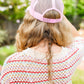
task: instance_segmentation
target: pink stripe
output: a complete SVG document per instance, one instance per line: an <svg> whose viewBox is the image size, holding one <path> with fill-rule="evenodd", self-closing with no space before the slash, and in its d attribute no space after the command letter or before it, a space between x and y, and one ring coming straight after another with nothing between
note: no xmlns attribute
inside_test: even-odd
<svg viewBox="0 0 84 84"><path fill-rule="evenodd" d="M81 55L78 60L77 60L69 67L59 70L51 71L54 72L63 71L68 69L72 67L81 57Z"/></svg>
<svg viewBox="0 0 84 84"><path fill-rule="evenodd" d="M76 40L75 42L80 42L84 41L84 39L80 40Z"/></svg>
<svg viewBox="0 0 84 84"><path fill-rule="evenodd" d="M21 61L21 62L23 61L28 62L26 61L30 62L34 62L35 63L47 65L48 63L36 62L37 61L27 60L11 60L13 61L8 61L8 63L13 62L17 62ZM79 49L77 49L72 55L65 59L65 60L54 63L52 64L58 64L64 62L74 55Z"/></svg>
<svg viewBox="0 0 84 84"><path fill-rule="evenodd" d="M60 79L67 78L73 74L71 73L67 76L61 77L53 79L53 80Z"/></svg>
<svg viewBox="0 0 84 84"><path fill-rule="evenodd" d="M19 72L32 73L49 73L47 72L37 72L25 71L10 71L6 73L1 77L2 80L4 76L9 73L15 72ZM74 63L69 67L64 69L52 71L52 72L56 72L61 71L68 69L73 66L81 57L79 57L79 59L75 61L75 63ZM63 76L63 78L64 78L64 77ZM57 77L57 79L58 79L58 78Z"/></svg>
<svg viewBox="0 0 84 84"><path fill-rule="evenodd" d="M53 63L54 64L58 64L64 62L73 56L79 49L78 49L72 54L70 55L72 56L70 56L64 60L59 62Z"/></svg>
<svg viewBox="0 0 84 84"><path fill-rule="evenodd" d="M21 62L19 61L24 62L22 61L29 62L34 62L35 63L47 65L47 63L43 63L30 60L11 60L13 61L8 61L8 63L15 62Z"/></svg>
<svg viewBox="0 0 84 84"><path fill-rule="evenodd" d="M23 72L28 73L49 73L47 72L37 72L25 71L10 71L6 73L1 77L2 80L4 76L10 73L19 72L21 72L25 73Z"/></svg>
<svg viewBox="0 0 84 84"><path fill-rule="evenodd" d="M37 72L25 71L9 71L8 73L16 72L20 72L25 73L23 72L28 73L49 73L47 72Z"/></svg>

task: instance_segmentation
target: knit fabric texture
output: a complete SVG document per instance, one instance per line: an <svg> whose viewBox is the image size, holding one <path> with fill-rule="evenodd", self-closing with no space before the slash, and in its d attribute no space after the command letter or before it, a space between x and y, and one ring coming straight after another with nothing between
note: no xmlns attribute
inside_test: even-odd
<svg viewBox="0 0 84 84"><path fill-rule="evenodd" d="M4 63L1 74L1 81L0 83L3 84L50 84L48 80L48 65L47 60L45 54L43 54L30 48L27 48L27 49L21 52L19 52L15 53L7 58ZM77 37L71 45L67 47L62 47L62 51L58 54L53 54L53 56L52 61L53 61L51 73L52 73L52 80L54 83L55 84L72 84L71 78L76 69L76 68L79 63L81 59L84 55L84 39L80 37Z"/></svg>

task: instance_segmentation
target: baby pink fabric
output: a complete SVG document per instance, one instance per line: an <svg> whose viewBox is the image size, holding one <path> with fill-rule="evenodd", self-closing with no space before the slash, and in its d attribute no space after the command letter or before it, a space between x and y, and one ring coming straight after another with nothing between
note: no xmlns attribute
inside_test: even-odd
<svg viewBox="0 0 84 84"><path fill-rule="evenodd" d="M31 5L27 8L26 12L27 11L29 10L30 14L35 18L41 21L49 23L56 23L61 21L62 19L64 7L64 5L62 1L63 0L31 0ZM61 17L58 19L51 19L45 18L43 17L46 12L50 11L51 10L56 10L58 13L59 11L59 13Z"/></svg>

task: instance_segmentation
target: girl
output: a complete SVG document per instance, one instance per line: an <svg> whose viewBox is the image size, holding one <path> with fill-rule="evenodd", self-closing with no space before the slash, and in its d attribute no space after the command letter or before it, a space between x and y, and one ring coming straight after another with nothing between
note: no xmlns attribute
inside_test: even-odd
<svg viewBox="0 0 84 84"><path fill-rule="evenodd" d="M63 4L61 0L31 0L31 6L27 9L26 14L24 18L24 20L20 26L17 32L16 38L16 42L17 52L7 58L3 66L1 76L1 84L72 84L71 78L80 60L84 54L83 50L84 48L84 39L80 37L78 37L78 32L74 27L66 18L63 14L64 5Z"/></svg>

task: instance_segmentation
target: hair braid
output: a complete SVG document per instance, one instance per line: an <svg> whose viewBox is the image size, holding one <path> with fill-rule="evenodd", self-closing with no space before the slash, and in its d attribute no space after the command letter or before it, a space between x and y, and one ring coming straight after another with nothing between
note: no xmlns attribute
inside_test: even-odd
<svg viewBox="0 0 84 84"><path fill-rule="evenodd" d="M48 78L50 82L52 79L51 72L52 64L52 60L51 47L51 41L49 39L48 44L48 48L49 54L48 52L49 57L47 61L48 61Z"/></svg>
<svg viewBox="0 0 84 84"><path fill-rule="evenodd" d="M48 54L47 58L48 66L48 79L50 84L54 84L52 81L52 72L51 74L52 66L52 54L51 50L52 42L51 36L51 32L48 31Z"/></svg>

